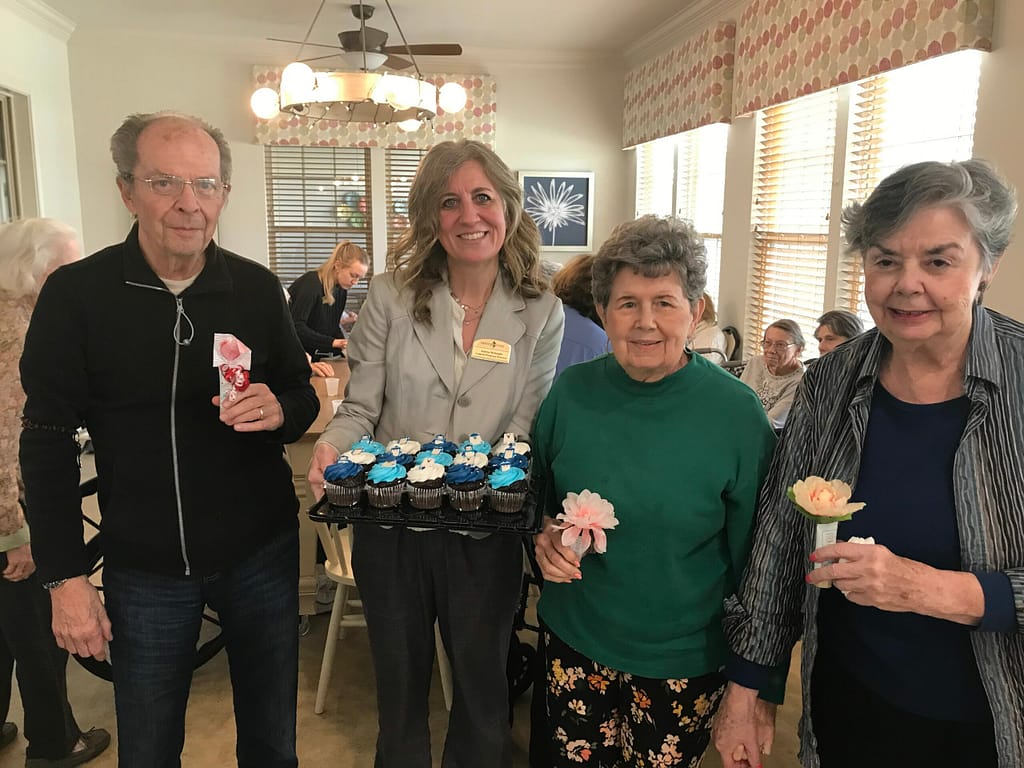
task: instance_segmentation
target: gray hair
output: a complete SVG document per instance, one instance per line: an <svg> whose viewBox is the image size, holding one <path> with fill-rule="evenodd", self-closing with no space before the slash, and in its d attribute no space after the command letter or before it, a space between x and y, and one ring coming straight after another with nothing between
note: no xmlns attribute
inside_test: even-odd
<svg viewBox="0 0 1024 768"><path fill-rule="evenodd" d="M41 277L56 259L62 255L62 249L70 242L77 242L78 235L75 229L57 220L46 218L33 218L0 225L0 294L10 298L17 298L38 294Z"/></svg>
<svg viewBox="0 0 1024 768"><path fill-rule="evenodd" d="M621 269L628 268L647 278L656 278L672 274L678 276L685 296L693 308L702 296L706 283L707 258L704 243L691 224L678 218L647 215L617 226L596 254L593 265L592 292L596 306L606 308L610 299L613 281Z"/></svg>
<svg viewBox="0 0 1024 768"><path fill-rule="evenodd" d="M768 329L774 328L778 328L786 333L790 336L792 342L802 349L806 346L805 339L800 326L795 320L789 319L780 319L767 326L765 330L765 336Z"/></svg>
<svg viewBox="0 0 1024 768"><path fill-rule="evenodd" d="M847 310L837 309L826 312L817 319L818 325L827 327L837 335L848 339L856 336L864 331L863 324L859 316Z"/></svg>
<svg viewBox="0 0 1024 768"><path fill-rule="evenodd" d="M143 130L153 123L166 119L183 121L203 130L211 137L218 147L220 160L220 181L226 184L230 183L232 168L232 161L230 148L224 134L219 130L198 117L173 111L161 111L152 113L137 113L129 115L111 137L110 144L111 153L119 176L127 180L131 177L138 162L137 142Z"/></svg>
<svg viewBox="0 0 1024 768"><path fill-rule="evenodd" d="M842 219L848 252L858 252L863 256L870 247L879 243L900 229L921 209L936 206L949 206L958 210L964 215L981 253L983 271L988 274L1007 248L1017 209L1015 190L984 160L973 160L945 163L929 161L904 166L884 179L863 204L855 203L844 209Z"/></svg>

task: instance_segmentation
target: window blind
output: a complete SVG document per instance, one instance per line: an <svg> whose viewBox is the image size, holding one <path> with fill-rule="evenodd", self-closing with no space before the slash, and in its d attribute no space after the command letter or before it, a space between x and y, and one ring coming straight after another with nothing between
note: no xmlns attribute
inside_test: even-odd
<svg viewBox="0 0 1024 768"><path fill-rule="evenodd" d="M14 220L19 214L15 173L13 143L12 107L10 95L0 91L0 224L8 223Z"/></svg>
<svg viewBox="0 0 1024 768"><path fill-rule="evenodd" d="M847 162L846 200L863 201L883 178L904 165L927 160L949 161L969 159L972 153L975 118L982 52L972 50L944 55L867 79L853 86ZM860 254L843 254L840 261L837 305L859 314L869 327L873 324L863 299L863 279Z"/></svg>
<svg viewBox="0 0 1024 768"><path fill-rule="evenodd" d="M268 145L265 150L269 267L287 287L305 272L316 269L327 259L339 241L350 240L372 253L372 214L369 175L369 149ZM372 264L366 278L348 292L347 309L357 312L365 298L369 279L372 275Z"/></svg>
<svg viewBox="0 0 1024 768"><path fill-rule="evenodd" d="M674 209L673 194L675 167L675 137L667 137L640 145L636 148L636 181L635 214L637 218L644 215L652 214L664 216L672 214Z"/></svg>
<svg viewBox="0 0 1024 768"><path fill-rule="evenodd" d="M813 335L824 301L838 93L833 88L762 111L758 115L752 224L752 251L746 316L747 350L756 351L766 325L779 319L791 318L800 324L807 339Z"/></svg>
<svg viewBox="0 0 1024 768"><path fill-rule="evenodd" d="M427 151L414 149L387 149L385 155L386 171L387 241L387 253L386 270L391 271L397 267L398 256L395 252L395 246L399 238L409 228L408 212L408 199L412 183L420 163Z"/></svg>

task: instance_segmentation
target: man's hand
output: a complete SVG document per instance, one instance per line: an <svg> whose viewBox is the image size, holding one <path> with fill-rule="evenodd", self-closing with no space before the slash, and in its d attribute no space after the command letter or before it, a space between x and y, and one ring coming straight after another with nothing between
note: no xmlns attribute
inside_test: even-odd
<svg viewBox="0 0 1024 768"><path fill-rule="evenodd" d="M69 579L61 585L50 590L52 609L52 628L58 646L81 657L93 657L101 661L106 659L106 645L112 638L111 624L95 587L83 575Z"/></svg>
<svg viewBox="0 0 1024 768"><path fill-rule="evenodd" d="M36 570L32 555L30 542L26 543L7 552L8 564L2 574L4 579L13 582L18 582L28 578Z"/></svg>
<svg viewBox="0 0 1024 768"><path fill-rule="evenodd" d="M337 461L339 454L334 447L326 443L318 443L315 448L308 473L308 480L315 499L319 500L324 494L324 481L323 472L325 468Z"/></svg>
<svg viewBox="0 0 1024 768"><path fill-rule="evenodd" d="M251 383L245 390L236 392L234 400L228 400L221 409L220 420L238 432L275 431L284 424L283 408L272 391L264 383ZM214 406L221 407L221 397L215 395L211 400Z"/></svg>

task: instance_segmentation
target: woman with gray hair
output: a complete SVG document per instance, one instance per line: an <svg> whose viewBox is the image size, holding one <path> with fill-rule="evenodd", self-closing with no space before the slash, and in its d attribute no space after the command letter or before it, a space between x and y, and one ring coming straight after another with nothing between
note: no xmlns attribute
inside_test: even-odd
<svg viewBox="0 0 1024 768"><path fill-rule="evenodd" d="M753 553L726 625L734 655L726 672L731 681L718 717L715 740L726 768L759 764L760 751L771 742L771 715L755 696L764 668L789 657L794 642L802 636L801 764L806 768L860 766L959 766L1012 768L1024 765L1024 442L1024 325L982 306L982 298L1008 242L1017 207L1013 191L982 160L948 163L928 162L907 166L883 180L867 200L844 211L845 240L863 261L866 303L877 326L819 359L804 377L760 497ZM852 501L867 505L838 527L838 543L814 549L815 524L800 515L786 497L786 489L809 475L852 485Z"/></svg>
<svg viewBox="0 0 1024 768"><path fill-rule="evenodd" d="M818 326L813 335L817 341L820 355L824 355L831 351L841 344L865 331L861 320L855 313L842 309L837 309L826 312L817 319Z"/></svg>
<svg viewBox="0 0 1024 768"><path fill-rule="evenodd" d="M24 712L24 729L28 742L25 765L34 767L79 765L93 758L107 748L111 736L103 729L82 732L76 723L68 701L65 674L68 653L57 646L51 627L51 603L35 572L29 529L25 520L18 457L21 417L25 399L18 368L30 317L43 283L55 269L80 257L76 230L53 219L28 219L0 226L0 423L0 638L0 748L14 740L18 731L14 723L5 722L10 702L12 673L15 663Z"/></svg>
<svg viewBox="0 0 1024 768"><path fill-rule="evenodd" d="M706 267L704 244L690 225L678 219L647 216L617 227L593 262L593 296L613 353L566 368L541 406L534 429L534 467L550 517L588 490L612 504L618 524L592 548L567 546L572 533L548 517L535 540L536 556L546 583L537 609L545 625L548 765L694 765L710 741L710 723L725 682L719 671L727 653L721 624L723 599L733 592L748 555L756 494L774 446L774 434L754 393L721 368L686 348L702 312Z"/></svg>
<svg viewBox="0 0 1024 768"><path fill-rule="evenodd" d="M774 322L766 328L761 345L764 354L751 357L742 373L741 380L753 389L760 399L774 429L781 430L785 425L799 383L804 374L805 367L800 360L805 344L802 331L796 320L782 319Z"/></svg>

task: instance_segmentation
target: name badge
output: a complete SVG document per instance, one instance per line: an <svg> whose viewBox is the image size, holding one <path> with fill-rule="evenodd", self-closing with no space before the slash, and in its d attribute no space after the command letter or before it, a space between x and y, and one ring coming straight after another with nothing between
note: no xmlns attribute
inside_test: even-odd
<svg viewBox="0 0 1024 768"><path fill-rule="evenodd" d="M506 342L495 339L478 339L474 341L469 357L485 361L508 364L511 356L511 346Z"/></svg>

